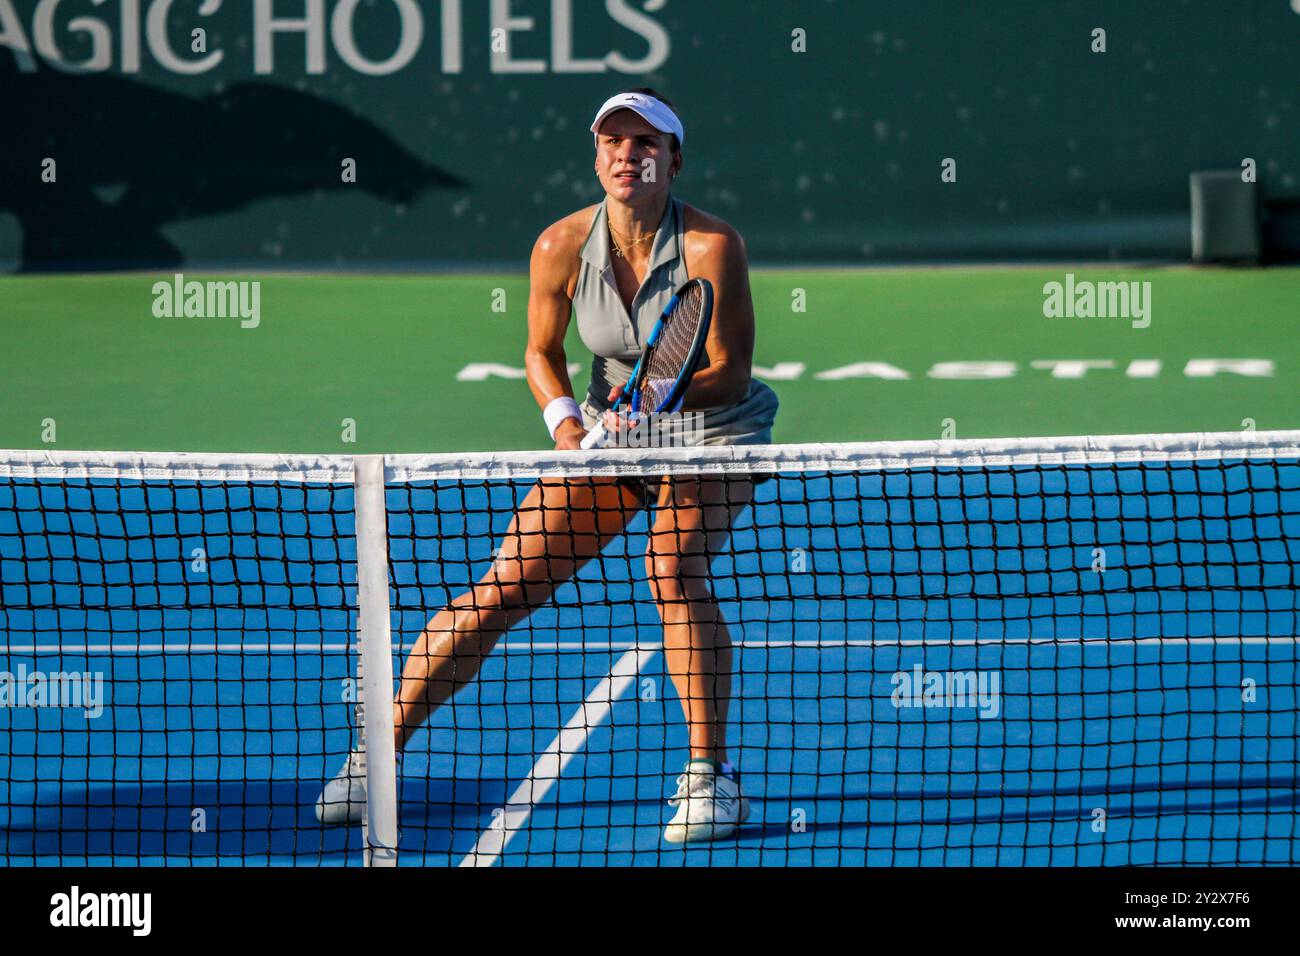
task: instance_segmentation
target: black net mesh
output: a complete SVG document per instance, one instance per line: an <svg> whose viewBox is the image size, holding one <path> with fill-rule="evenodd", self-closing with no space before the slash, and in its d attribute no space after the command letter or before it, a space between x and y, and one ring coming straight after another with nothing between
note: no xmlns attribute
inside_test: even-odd
<svg viewBox="0 0 1300 956"><path fill-rule="evenodd" d="M1297 568L1300 561L1300 465L1264 459L832 471L786 468L766 482L670 475L645 499L614 478L389 481L387 495L395 671L433 679L405 683L409 729L398 774L402 864L896 865L1293 864L1297 861ZM9 864L360 864L360 829L318 824L313 803L356 743L354 490L347 483L5 477L0 485L0 859ZM750 810L727 834L683 845L666 839L678 777L692 752L727 761ZM451 697L424 720L418 702Z"/></svg>

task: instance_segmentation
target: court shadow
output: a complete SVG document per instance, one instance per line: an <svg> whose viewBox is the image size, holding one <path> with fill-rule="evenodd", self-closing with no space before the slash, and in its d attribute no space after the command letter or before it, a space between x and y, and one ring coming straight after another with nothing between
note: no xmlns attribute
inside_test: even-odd
<svg viewBox="0 0 1300 956"><path fill-rule="evenodd" d="M1063 789L1041 788L1011 788L995 791L970 789L863 791L835 795L794 794L771 801L776 806L816 808L820 805L887 803L904 811L892 819L829 819L815 811L802 824L809 833L821 830L858 830L882 826L1005 824L1073 820L1088 823L1093 807L1103 807L1111 820L1167 815L1248 813L1255 811L1293 811L1300 808L1299 779L1274 777L1234 781L1231 787L1198 780L1176 787L1152 785L1118 789L1099 786ZM790 824L784 819L778 823L751 824L741 828L741 836L776 837L790 833ZM954 812L953 804L996 801L999 807L985 811Z"/></svg>
<svg viewBox="0 0 1300 956"><path fill-rule="evenodd" d="M514 785L506 779L422 777L418 778L402 777L399 781L399 820L403 825L423 823L437 826L468 815L490 815L493 808L503 806Z"/></svg>
<svg viewBox="0 0 1300 956"><path fill-rule="evenodd" d="M7 797L6 815L0 822L0 858L110 857L115 862L186 859L198 865L213 865L223 862L333 864L356 862L363 847L360 826L324 827L315 818L314 805L322 786L319 781L277 780L239 780L218 782L174 782L163 784L63 784L57 792L39 793L35 801L27 804ZM473 841L491 807L500 803L508 785L507 781L429 779L403 783L399 819L402 847L433 854L449 854L457 842Z"/></svg>
<svg viewBox="0 0 1300 956"><path fill-rule="evenodd" d="M60 858L89 858L121 864L189 861L193 865L284 863L339 865L359 862L362 844L360 827L321 827L313 813L320 782L289 780L237 780L218 783L181 781L165 784L66 785L27 804L7 795L0 826L0 858L52 862ZM778 845L790 839L790 810L806 808L800 837L818 845L817 834L855 832L879 827L1007 824L1073 820L1086 824L1088 807L1103 804L1111 820L1197 813L1295 812L1300 806L1295 779L1270 778L1243 782L1230 788L1191 784L1184 789L1141 787L1107 791L1100 788L1006 790L997 793L972 790L879 790L848 792L837 795L795 794L769 799L756 795L754 816L737 834L741 842ZM503 779L402 778L399 796L400 847L410 857L454 860L469 851L496 809L505 803L515 784ZM593 810L593 819L608 818L620 809L636 820L649 808L663 809L658 799L555 801L553 808ZM871 819L865 809L873 802L888 803L896 809L892 819ZM955 806L975 801L997 801L995 809L955 812ZM865 840L840 838L832 844L855 847ZM845 812L854 804L862 811Z"/></svg>
<svg viewBox="0 0 1300 956"><path fill-rule="evenodd" d="M176 268L188 258L163 232L167 225L217 216L265 199L354 188L392 203L408 203L429 188L462 189L468 185L461 177L422 160L369 120L321 97L270 83L239 83L207 96L188 96L108 73L87 78L46 69L21 73L13 57L0 57L0 88L5 90L6 145L0 152L0 208L16 216L22 232L20 271L47 271ZM356 185L341 182L343 158L354 158L359 165ZM42 183L42 165L47 158L57 162L57 183Z"/></svg>
<svg viewBox="0 0 1300 956"><path fill-rule="evenodd" d="M1178 787L1152 785L1123 788L1087 787L1064 790L1041 789L1011 790L998 794L969 792L948 794L947 800L991 799L995 796L1041 802L1041 807L1029 804L1018 810L967 814L949 814L945 820L950 823L1031 822L1077 818L1082 821L1088 820L1094 807L1103 808L1111 819L1206 813L1226 814L1300 807L1300 797L1295 788L1298 781L1294 779L1262 779L1235 781L1230 788L1208 781L1190 782ZM1251 795L1249 791L1269 791ZM921 799L919 793L910 799Z"/></svg>

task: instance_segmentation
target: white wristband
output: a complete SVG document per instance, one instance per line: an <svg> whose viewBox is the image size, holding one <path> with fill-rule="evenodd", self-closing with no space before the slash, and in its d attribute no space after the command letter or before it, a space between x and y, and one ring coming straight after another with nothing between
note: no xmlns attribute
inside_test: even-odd
<svg viewBox="0 0 1300 956"><path fill-rule="evenodd" d="M553 440L557 429L565 419L575 418L582 424L583 417L578 403L571 396L562 396L551 401L544 410L544 420Z"/></svg>

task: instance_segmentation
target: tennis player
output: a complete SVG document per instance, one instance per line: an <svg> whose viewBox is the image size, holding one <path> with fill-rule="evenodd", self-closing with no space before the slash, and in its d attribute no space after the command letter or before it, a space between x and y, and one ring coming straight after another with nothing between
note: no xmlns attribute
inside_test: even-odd
<svg viewBox="0 0 1300 956"><path fill-rule="evenodd" d="M682 411L697 413L696 444L768 444L779 402L771 389L751 378L754 320L745 247L733 226L674 197L673 187L683 168L684 127L671 102L650 88L619 92L601 105L590 128L595 135L595 172L605 192L604 201L563 218L543 231L531 252L526 376L557 450L578 449L585 434L617 400L655 323L674 291L692 277L707 277L715 288L714 315L703 358L685 396ZM727 753L726 728L732 669L732 639L708 584L709 558L724 547L734 521L753 497L753 479L717 476L652 481L605 479L541 480L520 503L489 572L430 621L405 665L394 708L398 752L431 712L472 679L500 636L542 604L644 509L652 509L645 571L663 623L666 664L680 699L689 735L689 762L677 782L664 837L670 844L719 839L732 835L750 811ZM365 816L364 754L355 752L316 803L322 823L358 822ZM581 405L574 399L563 344L572 315L594 359L589 390Z"/></svg>

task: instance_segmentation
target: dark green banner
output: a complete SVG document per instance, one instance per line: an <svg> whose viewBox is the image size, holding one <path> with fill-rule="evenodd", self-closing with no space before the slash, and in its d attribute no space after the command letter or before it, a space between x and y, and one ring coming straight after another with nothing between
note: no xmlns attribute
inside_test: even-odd
<svg viewBox="0 0 1300 956"><path fill-rule="evenodd" d="M546 224L600 197L587 127L599 102L621 87L652 84L675 100L689 133L679 195L736 223L757 263L984 259L1185 259L1190 252L1188 174L1205 169L1238 170L1255 181L1263 211L1267 258L1300 254L1300 14L1289 0L958 3L761 0L0 0L0 86L5 134L0 160L0 267L14 269L165 268L464 269L525 263L533 240Z"/></svg>

